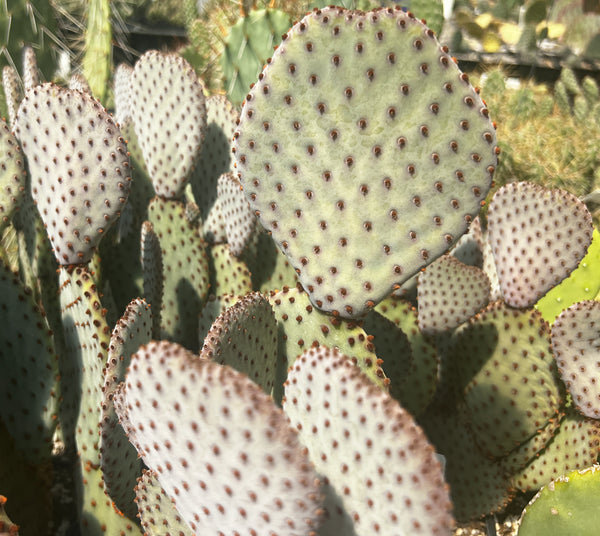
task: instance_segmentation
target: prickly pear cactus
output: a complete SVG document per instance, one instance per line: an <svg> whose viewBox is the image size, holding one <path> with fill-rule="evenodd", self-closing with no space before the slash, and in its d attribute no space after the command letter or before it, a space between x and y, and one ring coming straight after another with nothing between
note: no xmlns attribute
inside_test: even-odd
<svg viewBox="0 0 600 536"><path fill-rule="evenodd" d="M15 125L16 116L19 104L22 98L22 91L20 81L16 69L11 65L5 65L2 71L2 87L4 91L4 96L6 100L7 114L8 120L11 127Z"/></svg>
<svg viewBox="0 0 600 536"><path fill-rule="evenodd" d="M310 348L298 358L289 372L285 388L284 410L306 446L317 471L327 479L324 489L327 514L321 534L371 535L376 533L389 534L405 534L419 532L426 534L449 534L453 521L448 487L445 483L441 467L424 433L409 414L383 390L379 389L354 365L349 357L326 347ZM388 507L392 500L395 508Z"/></svg>
<svg viewBox="0 0 600 536"><path fill-rule="evenodd" d="M551 190L529 182L514 182L504 186L496 192L490 204L488 215L488 230L503 298L509 306L521 308L530 307L549 290L569 275L585 255L592 240L593 227L591 215L583 203L573 195L563 190Z"/></svg>
<svg viewBox="0 0 600 536"><path fill-rule="evenodd" d="M60 265L85 264L90 260L104 233L119 215L127 200L131 184L131 177L126 143L111 115L95 100L87 94L67 89L48 83L29 91L20 106L16 122L15 133L26 156L31 177L31 191L53 246L55 255Z"/></svg>
<svg viewBox="0 0 600 536"><path fill-rule="evenodd" d="M561 313L556 320L552 328L552 340L555 357L562 378L566 385L579 412L588 417L596 419L600 419L600 387L599 383L600 353L600 301L589 300L576 303Z"/></svg>
<svg viewBox="0 0 600 536"><path fill-rule="evenodd" d="M158 474L160 484L173 500L180 515L197 534L218 533L233 534L237 532L263 534L270 532L307 535L317 527L320 502L319 483L296 433L287 422L284 414L261 389L244 375L208 359L195 356L176 344L164 342L150 342L133 355L125 383L117 390L114 400L120 420L147 466Z"/></svg>
<svg viewBox="0 0 600 536"><path fill-rule="evenodd" d="M141 147L144 159L156 192L161 197L175 199L181 196L200 154L206 123L206 108L202 85L191 66L180 56L152 50L145 53L135 64L131 78L131 91L130 96L131 112L138 140Z"/></svg>
<svg viewBox="0 0 600 536"><path fill-rule="evenodd" d="M497 161L494 129L482 100L428 28L403 10L390 8L367 13L346 11L342 8L327 8L310 13L290 30L248 96L241 114L234 150L242 185L262 223L291 261L315 307L351 318L360 316L455 243L478 212L488 190Z"/></svg>
<svg viewBox="0 0 600 536"><path fill-rule="evenodd" d="M13 136L4 120L0 119L0 234L12 218L23 198L26 185L26 179L25 162L19 145L15 137Z"/></svg>

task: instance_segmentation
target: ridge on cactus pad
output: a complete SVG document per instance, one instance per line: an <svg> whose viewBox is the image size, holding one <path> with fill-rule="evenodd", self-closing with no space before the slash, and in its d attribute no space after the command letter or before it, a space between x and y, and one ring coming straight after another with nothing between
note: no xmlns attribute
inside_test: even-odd
<svg viewBox="0 0 600 536"><path fill-rule="evenodd" d="M359 317L430 262L448 250L468 229L489 189L497 161L496 134L482 100L427 26L399 8L380 9L365 13L330 7L310 13L290 30L246 98L233 146L242 186L261 222L290 260L315 307L347 317Z"/></svg>
<svg viewBox="0 0 600 536"><path fill-rule="evenodd" d="M55 255L60 265L83 264L89 262L104 233L119 215L127 200L131 185L130 167L126 144L117 125L110 114L90 95L48 83L29 90L22 102L17 115L15 134L23 149L31 176L31 191L53 246Z"/></svg>

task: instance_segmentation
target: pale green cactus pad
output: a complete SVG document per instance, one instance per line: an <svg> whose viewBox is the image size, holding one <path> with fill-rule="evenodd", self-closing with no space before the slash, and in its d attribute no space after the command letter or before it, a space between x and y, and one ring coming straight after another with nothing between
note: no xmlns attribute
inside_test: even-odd
<svg viewBox="0 0 600 536"><path fill-rule="evenodd" d="M497 161L495 131L482 100L428 27L397 7L362 13L332 7L312 12L289 31L247 97L234 140L235 159L244 190L264 226L300 273L300 280L316 307L348 317L359 317L415 273L450 248L466 231L488 191Z"/></svg>
<svg viewBox="0 0 600 536"><path fill-rule="evenodd" d="M19 104L22 98L22 91L18 74L15 68L9 65L4 65L2 72L2 86L6 100L8 118L8 122L11 127L14 127Z"/></svg>
<svg viewBox="0 0 600 536"><path fill-rule="evenodd" d="M159 239L153 228L152 224L148 220L142 224L141 235L141 264L143 272L143 291L146 302L152 307L152 338L159 339L160 335L161 316L163 293L164 289L162 252Z"/></svg>
<svg viewBox="0 0 600 536"><path fill-rule="evenodd" d="M11 220L21 201L25 190L26 180L26 175L24 158L19 145L4 120L0 118L0 233Z"/></svg>
<svg viewBox="0 0 600 536"><path fill-rule="evenodd" d="M494 302L483 311L458 328L454 335L448 361L454 386L458 389L464 401L476 442L485 454L494 458L502 457L537 433L551 422L558 426L557 418L563 401L563 394L552 352L549 327L536 310L521 311L509 308L502 302Z"/></svg>
<svg viewBox="0 0 600 536"><path fill-rule="evenodd" d="M121 63L116 67L114 75L114 90L115 112L115 119L121 124L131 119L131 110L132 106L131 101L131 76L133 72L133 68L125 63Z"/></svg>
<svg viewBox="0 0 600 536"><path fill-rule="evenodd" d="M26 156L31 177L31 191L53 246L55 255L60 265L83 264L88 262L106 230L117 219L127 200L131 185L129 158L126 144L117 125L110 114L90 95L47 83L29 91L22 102L17 115L15 134Z"/></svg>
<svg viewBox="0 0 600 536"><path fill-rule="evenodd" d="M173 54L166 54L152 50L145 53L135 64L131 78L130 98L131 112L138 140L157 195L166 198L180 198L199 157L206 125L206 108L202 84L191 66L180 56Z"/></svg>
<svg viewBox="0 0 600 536"><path fill-rule="evenodd" d="M566 385L579 412L588 417L596 419L600 418L600 301L591 300L576 303L561 313L556 320L552 329L552 343L556 361L562 378Z"/></svg>
<svg viewBox="0 0 600 536"><path fill-rule="evenodd" d="M201 353L201 357L212 360L220 364L227 365L245 374L269 395L272 391L275 379L277 359L277 322L268 299L256 291L243 297L217 317L205 338Z"/></svg>
<svg viewBox="0 0 600 536"><path fill-rule="evenodd" d="M251 275L246 264L232 254L228 244L219 244L211 246L209 259L210 267L210 277L211 293L217 296L228 294L242 296L252 291L252 284Z"/></svg>
<svg viewBox="0 0 600 536"><path fill-rule="evenodd" d="M149 536L169 535L186 536L194 536L194 533L181 517L174 506L171 500L159 483L156 473L149 470L145 470L139 479L135 490L136 494L136 501L142 526L145 532Z"/></svg>
<svg viewBox="0 0 600 536"><path fill-rule="evenodd" d="M572 536L576 534L583 536L591 536L597 532L600 521L600 512L598 508L597 499L600 494L600 465L597 464L587 468L571 472L556 478L538 492L523 511L519 525L518 536L536 536L540 534L551 534L555 536Z"/></svg>
<svg viewBox="0 0 600 536"><path fill-rule="evenodd" d="M420 331L427 335L431 335L450 331L466 321L480 311L488 304L490 292L490 282L484 271L474 266L468 266L451 255L444 255L428 266L418 277L418 318Z"/></svg>
<svg viewBox="0 0 600 536"><path fill-rule="evenodd" d="M405 410L383 390L376 387L352 362L350 358L333 349L321 347L309 349L298 358L290 370L285 387L284 410L308 450L310 459L319 473L326 478L325 493L333 502L326 515L322 534L372 535L377 534L450 534L453 523L448 487L433 449L422 430ZM343 530L339 523L345 519L345 526Z"/></svg>
<svg viewBox="0 0 600 536"><path fill-rule="evenodd" d="M134 354L124 383L115 394L115 406L121 422L148 467L157 473L160 484L173 500L180 515L197 534L266 534L270 533L308 535L317 527L321 500L318 479L294 430L288 423L285 415L261 389L244 375L228 367L194 355L174 343L152 341Z"/></svg>
<svg viewBox="0 0 600 536"><path fill-rule="evenodd" d="M592 240L593 227L591 215L583 203L567 191L547 189L537 184L526 182L514 182L504 186L496 192L489 206L488 219L489 242L492 248L503 298L507 304L513 307L526 308L534 305L546 292L559 283L575 269L585 255Z"/></svg>

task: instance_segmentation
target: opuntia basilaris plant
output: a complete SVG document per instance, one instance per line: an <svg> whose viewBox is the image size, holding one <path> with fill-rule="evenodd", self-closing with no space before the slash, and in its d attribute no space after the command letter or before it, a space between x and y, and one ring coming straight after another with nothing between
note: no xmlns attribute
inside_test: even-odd
<svg viewBox="0 0 600 536"><path fill-rule="evenodd" d="M220 95L210 96L190 65L179 56L150 50L133 65L118 67L115 90L117 122L81 83L71 90L51 84L34 85L17 104L14 125L0 128L2 244L0 270L0 494L7 498L1 523L23 534L263 534L294 535L451 534L456 524L503 513L515 496L535 492L561 475L594 465L600 450L598 372L600 240L585 206L570 193L514 181L494 193L485 220L478 215L490 190L498 156L495 131L484 102L426 24L398 7L364 12L331 7L313 11L287 31L238 110Z"/></svg>

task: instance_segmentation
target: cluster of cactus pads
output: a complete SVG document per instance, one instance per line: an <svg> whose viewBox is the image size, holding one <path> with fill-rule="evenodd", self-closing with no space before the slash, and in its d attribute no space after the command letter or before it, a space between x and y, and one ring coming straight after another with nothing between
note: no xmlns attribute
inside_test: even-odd
<svg viewBox="0 0 600 536"><path fill-rule="evenodd" d="M11 104L17 112L0 130L0 368L0 493L8 498L5 509L24 534L238 534L451 534L454 524L501 512L516 493L537 490L560 475L594 465L600 451L598 348L600 318L598 265L600 241L586 207L571 194L526 183L508 183L493 196L485 225L477 215L491 187L498 156L495 131L484 102L425 23L399 7L363 12L330 7L312 11L285 33L239 111L220 95L210 95L187 61L176 55L150 50L133 65L117 68L115 118L79 84L77 89L35 84ZM1 513L0 527L13 526Z"/></svg>

